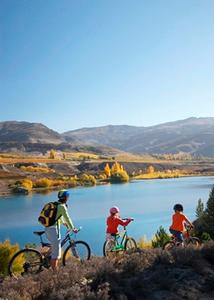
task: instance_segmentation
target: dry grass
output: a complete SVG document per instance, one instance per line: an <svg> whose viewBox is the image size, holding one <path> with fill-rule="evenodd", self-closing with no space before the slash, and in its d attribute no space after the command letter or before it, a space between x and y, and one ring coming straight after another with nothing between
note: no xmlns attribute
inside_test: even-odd
<svg viewBox="0 0 214 300"><path fill-rule="evenodd" d="M136 299L160 300L165 299L199 299L214 299L214 244L211 243L198 250L194 249L178 249L171 252L164 252L161 250L142 250L112 259L100 258L93 258L90 262L80 263L73 262L70 266L62 268L56 273L46 270L35 276L21 278L17 281L8 278L1 284L0 295L0 299L23 300L31 299L38 300L48 299L52 300L71 299L81 300L86 299L91 300L96 299L100 300L115 299L115 300Z"/></svg>

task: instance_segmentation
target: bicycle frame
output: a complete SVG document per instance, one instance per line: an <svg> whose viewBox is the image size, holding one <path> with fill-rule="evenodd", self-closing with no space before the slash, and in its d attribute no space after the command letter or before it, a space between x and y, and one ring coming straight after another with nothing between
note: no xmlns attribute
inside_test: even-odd
<svg viewBox="0 0 214 300"><path fill-rule="evenodd" d="M68 241L72 244L73 241L75 241L71 239L71 236L73 233L69 231L67 231L65 236L62 240L61 243L61 247L63 247ZM51 244L47 242L44 242L41 234L40 238L40 242L43 248L44 247L49 247L50 249L51 245Z"/></svg>
<svg viewBox="0 0 214 300"><path fill-rule="evenodd" d="M119 239L121 236L121 234L119 234L116 236L115 237L116 244L113 248L112 251L125 250L125 248L124 244L127 237L127 230L125 226L124 227L124 233L123 233L121 241L119 243Z"/></svg>

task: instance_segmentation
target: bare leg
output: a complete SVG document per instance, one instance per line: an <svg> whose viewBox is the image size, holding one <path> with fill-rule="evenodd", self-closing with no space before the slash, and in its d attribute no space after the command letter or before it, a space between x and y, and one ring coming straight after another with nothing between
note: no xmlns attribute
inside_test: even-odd
<svg viewBox="0 0 214 300"><path fill-rule="evenodd" d="M51 262L50 263L53 270L56 270L58 267L58 259L51 259Z"/></svg>

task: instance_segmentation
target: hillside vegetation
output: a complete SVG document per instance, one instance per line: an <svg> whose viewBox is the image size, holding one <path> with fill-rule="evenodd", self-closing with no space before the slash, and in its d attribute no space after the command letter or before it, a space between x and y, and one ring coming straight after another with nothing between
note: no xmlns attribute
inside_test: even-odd
<svg viewBox="0 0 214 300"><path fill-rule="evenodd" d="M165 252L161 250L138 250L137 252L128 254L110 260L105 258L95 258L82 264L73 262L70 266L63 267L56 273L46 270L35 276L24 277L17 280L8 278L2 282L0 290L0 299L21 300L35 299L40 300L52 299L55 300L70 299L81 300L85 299L97 300L117 299L115 300L136 299L160 300L165 299L169 300L190 299L199 300L203 299L210 300L214 298L214 244L210 243L199 249L179 249L169 252Z"/></svg>

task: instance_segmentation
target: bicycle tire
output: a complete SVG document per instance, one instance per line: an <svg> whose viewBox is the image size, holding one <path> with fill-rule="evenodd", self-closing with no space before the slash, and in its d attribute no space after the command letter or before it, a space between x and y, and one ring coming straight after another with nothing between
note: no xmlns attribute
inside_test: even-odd
<svg viewBox="0 0 214 300"><path fill-rule="evenodd" d="M165 243L164 244L162 248L164 250L165 250L169 251L173 249L176 245L174 241L168 241Z"/></svg>
<svg viewBox="0 0 214 300"><path fill-rule="evenodd" d="M66 265L66 261L68 261L68 258L65 257L69 254L68 253L70 249L71 256L68 257L72 258L75 258L76 255L73 254L73 246L75 250L77 255L78 255L77 259L81 261L89 260L91 256L91 251L90 247L86 242L82 241L75 241L66 248L63 254L63 258L62 261L64 266ZM83 257L79 256L82 254L78 253L77 247L81 245L81 246L83 246L83 250L85 247L85 253L86 253Z"/></svg>
<svg viewBox="0 0 214 300"><path fill-rule="evenodd" d="M18 252L14 254L10 261L8 265L8 274L12 277L16 277L25 275L30 274L35 274L39 273L42 269L43 263L43 259L41 254L38 250L30 248L26 248L26 249L19 250Z"/></svg>
<svg viewBox="0 0 214 300"><path fill-rule="evenodd" d="M137 249L137 245L136 241L132 238L130 237L129 236L126 240L124 245L125 251L131 250L135 250Z"/></svg>
<svg viewBox="0 0 214 300"><path fill-rule="evenodd" d="M115 247L116 243L114 240L108 239L110 240L106 240L103 245L103 256L106 257L107 257L109 252L111 252L112 248ZM108 250L109 249L111 250Z"/></svg>

